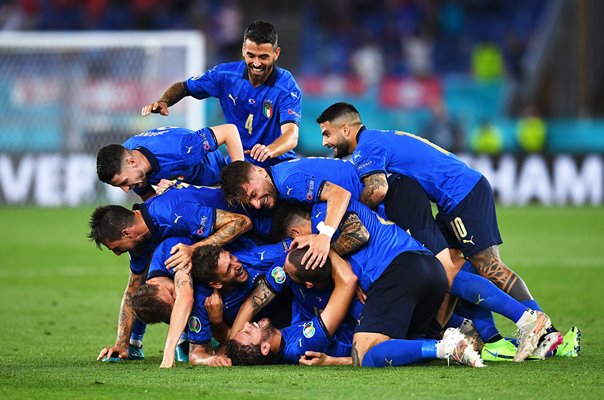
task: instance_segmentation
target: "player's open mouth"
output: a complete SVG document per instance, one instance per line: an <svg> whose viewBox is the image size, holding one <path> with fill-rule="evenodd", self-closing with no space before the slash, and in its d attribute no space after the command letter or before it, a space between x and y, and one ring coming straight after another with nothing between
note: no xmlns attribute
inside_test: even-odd
<svg viewBox="0 0 604 400"><path fill-rule="evenodd" d="M257 74L260 74L264 72L265 68L263 67L259 67L249 66L249 70Z"/></svg>

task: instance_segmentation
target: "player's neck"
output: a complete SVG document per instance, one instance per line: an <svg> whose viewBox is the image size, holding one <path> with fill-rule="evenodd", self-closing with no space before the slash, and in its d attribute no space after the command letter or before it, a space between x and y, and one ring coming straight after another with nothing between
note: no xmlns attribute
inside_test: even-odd
<svg viewBox="0 0 604 400"><path fill-rule="evenodd" d="M145 173L150 173L152 169L150 161L147 158L143 153L137 150L132 150L133 157L137 158L136 159L138 164L142 169Z"/></svg>
<svg viewBox="0 0 604 400"><path fill-rule="evenodd" d="M264 78L260 80L256 80L252 78L252 75L248 73L248 80L249 80L253 87L257 87L263 85L269 78L272 74L274 69L272 66Z"/></svg>
<svg viewBox="0 0 604 400"><path fill-rule="evenodd" d="M270 339L271 351L274 353L279 353L281 346L282 335L280 330L275 328L273 328Z"/></svg>
<svg viewBox="0 0 604 400"><path fill-rule="evenodd" d="M135 220L134 227L135 233L139 236L147 236L150 232L150 230L145 221L143 217L141 212L138 210L134 210Z"/></svg>

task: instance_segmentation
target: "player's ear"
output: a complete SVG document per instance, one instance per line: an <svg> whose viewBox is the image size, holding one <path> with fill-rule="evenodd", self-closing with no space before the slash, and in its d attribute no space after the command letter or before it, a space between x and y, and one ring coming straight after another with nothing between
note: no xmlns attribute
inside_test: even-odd
<svg viewBox="0 0 604 400"><path fill-rule="evenodd" d="M222 283L216 282L209 282L209 284L208 284L211 288L220 290L222 287L223 286Z"/></svg>
<svg viewBox="0 0 604 400"><path fill-rule="evenodd" d="M271 347L269 342L265 341L261 343L260 347L262 355L266 356L267 355L269 354Z"/></svg>
<svg viewBox="0 0 604 400"><path fill-rule="evenodd" d="M134 167L137 166L137 162L135 158L130 156L126 158L126 162L128 166Z"/></svg>
<svg viewBox="0 0 604 400"><path fill-rule="evenodd" d="M280 49L281 51L280 47L277 47L274 52L274 60L275 62L278 58L280 54Z"/></svg>
<svg viewBox="0 0 604 400"><path fill-rule="evenodd" d="M132 238L133 235L132 234L131 227L126 227L121 230L121 233L122 237L127 238Z"/></svg>
<svg viewBox="0 0 604 400"><path fill-rule="evenodd" d="M307 289L312 289L314 286L315 285L311 282L306 281L304 282Z"/></svg>
<svg viewBox="0 0 604 400"><path fill-rule="evenodd" d="M294 238L301 235L302 234L299 228L295 227L294 227L289 230L289 237L290 235L293 239Z"/></svg>

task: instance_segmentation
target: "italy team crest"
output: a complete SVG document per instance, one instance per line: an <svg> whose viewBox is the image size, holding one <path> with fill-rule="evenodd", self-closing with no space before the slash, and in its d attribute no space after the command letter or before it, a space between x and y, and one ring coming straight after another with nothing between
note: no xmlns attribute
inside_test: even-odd
<svg viewBox="0 0 604 400"><path fill-rule="evenodd" d="M266 118L269 119L273 116L273 104L271 100L264 100L263 103L263 113Z"/></svg>

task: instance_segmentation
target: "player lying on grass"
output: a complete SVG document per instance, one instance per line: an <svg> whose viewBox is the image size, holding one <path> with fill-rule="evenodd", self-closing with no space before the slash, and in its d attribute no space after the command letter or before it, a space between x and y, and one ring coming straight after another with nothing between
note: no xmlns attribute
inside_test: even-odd
<svg viewBox="0 0 604 400"><path fill-rule="evenodd" d="M100 149L97 155L97 176L103 182L121 188L125 193L134 190L144 201L157 194L151 185L158 185L163 179L168 180L177 179L195 185L213 185L219 182L221 170L228 164L218 148L225 143L231 161L243 160L243 151L240 138L235 125L227 124L205 128L197 131L174 127L163 127L150 130L131 137L122 144L110 144ZM163 182L159 189L164 190L167 185Z"/></svg>
<svg viewBox="0 0 604 400"><path fill-rule="evenodd" d="M178 240L190 240L186 238L170 238L163 242L156 250L149 270L147 283L139 288L132 298L136 315L143 321L148 323L165 322L170 325L161 367L169 368L174 365L174 350L188 319L189 363L196 365L223 366L227 361L213 353L211 343L212 335L223 343L227 340L223 330L228 329L221 317L220 323L212 324L208 309L218 313L228 322L233 320L241 303L253 289L257 277L264 274L275 262L284 260L289 242L263 246L257 246L250 240L241 237L228 246L233 252L231 253L216 246L202 246L194 251L191 275L195 277L193 287L179 286L179 276L183 276L190 282L189 270L180 270L175 273L167 268L162 260L169 256L171 245ZM167 284L170 292L170 285L165 279L172 280L174 277L174 287L175 301L171 302L164 294L166 290L158 285ZM290 306L282 303L283 308L287 310ZM162 278L163 282L158 282L158 278Z"/></svg>
<svg viewBox="0 0 604 400"><path fill-rule="evenodd" d="M144 275L154 249L163 239L172 236L180 236L191 237L196 243L190 246L180 243L171 248L171 256L165 262L168 267L185 268L190 262L190 254L194 247L205 243L216 244L225 244L251 228L250 219L243 215L225 211L227 206L219 189L203 187L193 187L183 188L176 185L161 195L154 197L144 203L135 205L133 211L120 206L104 206L96 208L90 219L89 239L95 242L98 248L105 246L117 255L128 252L130 256L130 277L121 302L118 324L118 334L114 346L104 348L97 359L110 356L116 351L122 359L128 358L129 340L135 321L132 311L131 296L144 281ZM140 342L144 328L139 326L134 339Z"/></svg>
<svg viewBox="0 0 604 400"><path fill-rule="evenodd" d="M502 242L497 223L496 212L492 190L486 178L466 164L453 154L415 135L393 130L388 131L368 129L363 125L359 113L353 105L346 103L335 103L326 109L317 119L323 138L323 145L334 150L334 156L339 158L351 155L359 177L365 185L360 200L372 208L383 201L389 189L387 175L393 173L405 175L416 180L426 193L429 199L437 205L438 210L437 221L449 245L453 259L463 252L478 272L530 309L541 311L540 307L533 298L523 280L500 259L499 246ZM550 326L542 339L550 343L542 349L554 349L562 340L562 334ZM540 353L538 358L543 358L546 354Z"/></svg>
<svg viewBox="0 0 604 400"><path fill-rule="evenodd" d="M362 314L375 307L376 314L380 311L379 300L390 292L402 293L406 292L413 293L413 287L417 278L410 276L403 280L404 274L413 274L413 269L409 265L417 265L418 273L432 269L436 270L433 283L434 300L443 301L439 298L438 275L445 270L431 253L393 222L384 219L361 203L351 200L348 205L343 228L347 225L346 219L353 216L369 232L369 241L359 249L348 256L354 271L359 278L359 285L370 299L370 292L377 300L365 304ZM532 353L537 346L539 337L550 325L549 318L544 313L532 311L506 294L486 279L479 276L460 271L456 276L451 289L451 294L508 317L519 327L519 350L516 354L515 361L521 361ZM296 204L284 205L275 212L273 226L283 235L293 237L295 243L304 246L307 235L317 231L317 227L323 220L326 204L316 202L310 211ZM392 326L388 326L387 320L397 321L395 315L377 321L367 318L369 326L375 329L360 332L384 332L387 337L406 337L406 332L402 333ZM385 271L394 269L393 265L399 265L404 270L397 274L392 273L392 282L380 278ZM399 320L400 326L412 326L411 322L403 318ZM401 299L401 304L397 304L396 310L405 310L405 301ZM420 300L412 297L407 308ZM364 327L362 321L357 328L357 332ZM364 334L360 338L366 337L373 340L373 336ZM396 281L400 287L392 286ZM388 331L394 335L387 335Z"/></svg>
<svg viewBox="0 0 604 400"><path fill-rule="evenodd" d="M233 328L232 340L228 343L227 355L231 358L233 365L258 365L275 363L304 364L310 365L318 364L313 354L326 353L323 358L324 364L340 365L350 365L354 362L351 353L351 337L340 333L352 331L354 325L348 329L337 325L345 319L351 299L354 295L357 279L349 264L332 251L328 260L322 269L306 270L301 261L305 253L305 249L294 249L289 254L284 267L288 279L293 281L292 288L303 286L312 288L309 294L313 297L333 281L333 293L322 294L328 302L323 310L311 319L280 330L273 327L269 320L264 319L256 323L249 323L254 313L275 295L268 284L260 284L242 307ZM451 358L457 361L467 363L473 360L475 367L480 365L479 356L470 348L464 336L457 330L453 328L446 333L443 341L429 340L407 340L406 358L404 363L400 353L396 365L405 365L422 360L438 358ZM368 367L383 366L366 359L362 366ZM302 298L297 297L298 301L306 302L306 297ZM416 350L413 355L409 354L411 349Z"/></svg>

